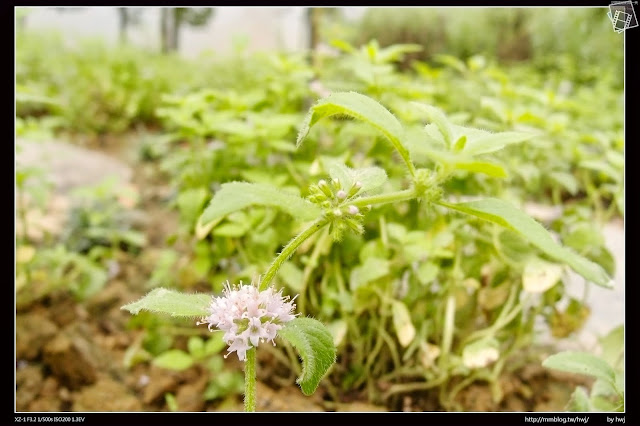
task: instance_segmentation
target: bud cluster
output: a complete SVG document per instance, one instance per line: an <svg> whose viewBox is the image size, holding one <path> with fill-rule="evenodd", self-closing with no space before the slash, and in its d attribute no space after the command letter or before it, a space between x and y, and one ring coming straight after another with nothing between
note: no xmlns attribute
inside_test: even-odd
<svg viewBox="0 0 640 426"><path fill-rule="evenodd" d="M358 194L362 187L362 183L358 181L354 182L350 188L343 188L339 179L333 179L330 183L323 179L316 184L310 185L310 194L308 200L320 206L323 210L323 215L331 220L330 229L333 234L335 239L340 239L344 231L348 228L352 229L355 233L362 233L364 229L362 223L363 215L360 209L349 202ZM366 210L371 209L368 206Z"/></svg>

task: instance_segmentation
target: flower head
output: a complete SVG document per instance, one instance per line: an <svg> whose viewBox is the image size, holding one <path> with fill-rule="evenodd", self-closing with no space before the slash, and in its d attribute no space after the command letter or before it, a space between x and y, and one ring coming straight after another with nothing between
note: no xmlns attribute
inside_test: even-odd
<svg viewBox="0 0 640 426"><path fill-rule="evenodd" d="M209 329L216 327L225 332L223 339L229 346L227 356L235 350L240 361L244 361L246 357L246 351L252 347L257 347L260 342L270 341L275 345L274 339L278 330L282 328L285 323L296 317L292 312L296 306L288 296L282 296L282 290L276 292L272 287L260 292L256 286L240 284L232 287L227 281L221 297L214 297L209 307L210 315L201 319L198 324L208 324Z"/></svg>

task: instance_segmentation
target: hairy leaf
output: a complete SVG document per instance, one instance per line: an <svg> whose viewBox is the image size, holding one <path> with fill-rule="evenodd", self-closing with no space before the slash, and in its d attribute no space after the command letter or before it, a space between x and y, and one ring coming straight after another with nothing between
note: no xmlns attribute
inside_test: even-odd
<svg viewBox="0 0 640 426"><path fill-rule="evenodd" d="M208 308L212 299L210 295L204 294L188 294L164 288L158 288L153 290L139 300L120 307L135 315L142 310L147 310L152 312L168 314L175 317L202 317L208 315Z"/></svg>
<svg viewBox="0 0 640 426"><path fill-rule="evenodd" d="M319 100L309 111L298 134L297 145L299 146L307 135L311 127L323 118L335 115L345 115L367 123L371 125L378 130L392 143L407 165L412 175L414 171L408 151L404 145L404 129L394 115L376 101L364 95L354 92L335 92L327 97Z"/></svg>
<svg viewBox="0 0 640 426"><path fill-rule="evenodd" d="M337 351L333 341L333 337L326 327L317 320L310 318L296 318L289 322L278 332L280 337L285 339L294 346L299 353L303 363L303 368L301 376L296 380L305 395L311 395L317 388L321 380L335 361Z"/></svg>
<svg viewBox="0 0 640 426"><path fill-rule="evenodd" d="M198 238L203 238L218 223L228 214L252 205L259 205L276 207L300 220L311 220L317 217L321 213L319 208L315 205L294 194L286 192L270 185L265 184L242 182L230 182L222 185L198 220L196 231Z"/></svg>
<svg viewBox="0 0 640 426"><path fill-rule="evenodd" d="M542 363L543 367L559 370L566 372L580 374L588 375L596 378L601 379L615 387L615 372L605 361L598 357L588 353L572 351L565 351L550 356Z"/></svg>

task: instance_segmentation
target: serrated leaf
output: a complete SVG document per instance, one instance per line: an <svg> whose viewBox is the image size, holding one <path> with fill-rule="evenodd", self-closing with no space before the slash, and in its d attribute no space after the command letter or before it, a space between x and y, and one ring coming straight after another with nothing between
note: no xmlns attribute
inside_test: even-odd
<svg viewBox="0 0 640 426"><path fill-rule="evenodd" d="M415 328L411 320L411 316L408 309L404 303L396 300L392 304L392 315L394 327L399 341L403 347L407 347L414 339L416 332Z"/></svg>
<svg viewBox="0 0 640 426"><path fill-rule="evenodd" d="M615 372L605 361L598 357L585 352L565 351L550 356L541 364L547 368L554 369L566 372L591 376L605 381L615 387Z"/></svg>
<svg viewBox="0 0 640 426"><path fill-rule="evenodd" d="M202 317L208 315L208 308L212 299L211 295L203 294L189 294L163 288L158 288L153 290L139 300L120 307L135 315L142 310L146 310L157 313L167 314L176 317Z"/></svg>
<svg viewBox="0 0 640 426"><path fill-rule="evenodd" d="M196 231L198 238L202 238L207 235L209 231L227 215L252 205L258 205L276 207L300 220L311 220L319 216L321 212L317 206L292 193L286 192L270 185L244 182L230 182L222 185L198 220Z"/></svg>
<svg viewBox="0 0 640 426"><path fill-rule="evenodd" d="M381 132L392 144L404 160L412 174L414 172L408 151L404 145L404 129L396 117L383 106L373 99L355 92L336 92L318 101L309 111L301 127L297 140L297 146L300 146L312 126L323 118L335 115L345 115L369 124Z"/></svg>
<svg viewBox="0 0 640 426"><path fill-rule="evenodd" d="M370 191L383 185L387 179L386 171L378 167L370 167L355 169L350 168L339 161L332 160L328 160L328 170L332 179L338 179L343 189L347 191L357 182L361 182L362 185L361 190L363 192Z"/></svg>
<svg viewBox="0 0 640 426"><path fill-rule="evenodd" d="M520 210L502 200L490 198L476 201L454 204L442 201L442 200L436 202L442 206L498 224L521 234L524 238L540 250L552 258L568 265L587 280L604 287L612 288L614 283L602 267L567 248L557 244L549 233L542 225Z"/></svg>
<svg viewBox="0 0 640 426"><path fill-rule="evenodd" d="M181 350L176 349L172 349L161 354L152 361L153 364L160 367L177 371L181 371L186 369L192 366L194 361L192 357L187 353Z"/></svg>
<svg viewBox="0 0 640 426"><path fill-rule="evenodd" d="M322 379L336 360L336 354L337 350L334 344L332 335L324 325L315 319L309 318L296 318L288 322L278 333L279 336L287 340L298 352L302 360L303 366L302 372L297 381L305 395L311 395L316 389Z"/></svg>

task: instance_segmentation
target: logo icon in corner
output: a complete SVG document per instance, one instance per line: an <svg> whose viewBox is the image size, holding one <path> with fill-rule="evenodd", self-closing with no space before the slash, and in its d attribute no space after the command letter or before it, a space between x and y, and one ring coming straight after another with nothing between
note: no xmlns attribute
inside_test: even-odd
<svg viewBox="0 0 640 426"><path fill-rule="evenodd" d="M612 2L609 6L609 11L607 14L612 23L614 30L618 33L620 33L627 29L639 27L635 12L633 8L632 1L618 1L616 2Z"/></svg>

